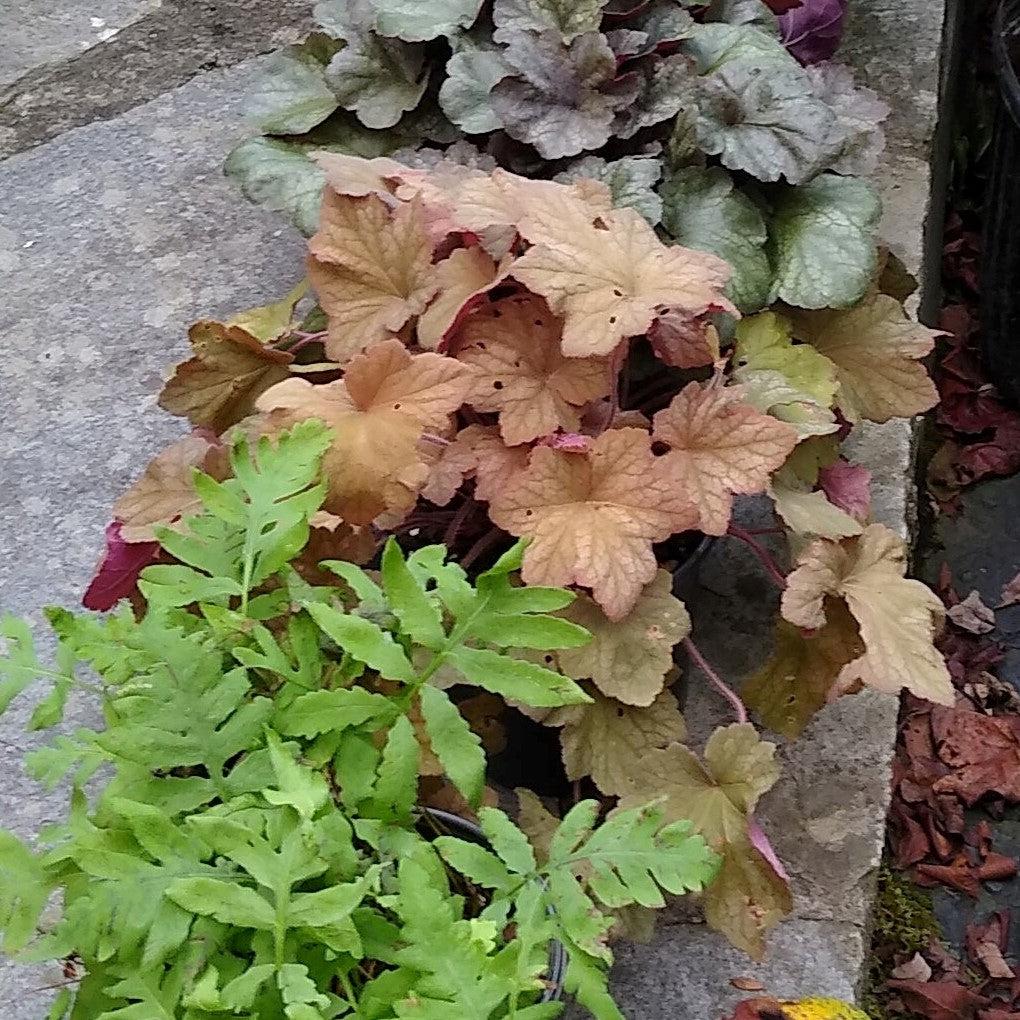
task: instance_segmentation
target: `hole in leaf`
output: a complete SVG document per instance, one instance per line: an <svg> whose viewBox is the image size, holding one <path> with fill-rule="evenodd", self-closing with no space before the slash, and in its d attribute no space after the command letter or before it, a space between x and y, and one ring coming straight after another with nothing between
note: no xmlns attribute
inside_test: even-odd
<svg viewBox="0 0 1020 1020"><path fill-rule="evenodd" d="M652 442L651 449L653 454L658 455L662 455L669 452L670 448L669 444L660 440Z"/></svg>
<svg viewBox="0 0 1020 1020"><path fill-rule="evenodd" d="M501 380L497 380L493 382L493 388L496 390L500 390L504 388L504 384Z"/></svg>

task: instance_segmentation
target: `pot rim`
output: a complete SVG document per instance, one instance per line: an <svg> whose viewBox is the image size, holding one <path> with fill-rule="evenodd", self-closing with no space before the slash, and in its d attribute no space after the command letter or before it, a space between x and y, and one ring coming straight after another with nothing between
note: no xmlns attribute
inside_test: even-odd
<svg viewBox="0 0 1020 1020"><path fill-rule="evenodd" d="M449 828L452 835L458 835L491 851L491 844L480 827L475 823L461 816L441 809L419 806L418 810L419 816L430 819L438 828ZM559 941L554 940L549 943L548 964L546 975L546 990L539 1001L541 1004L563 1000L567 960L565 947Z"/></svg>

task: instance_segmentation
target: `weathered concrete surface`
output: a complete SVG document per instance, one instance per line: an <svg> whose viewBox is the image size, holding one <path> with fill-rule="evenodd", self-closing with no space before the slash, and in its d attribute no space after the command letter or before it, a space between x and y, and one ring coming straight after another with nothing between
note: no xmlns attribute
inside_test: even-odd
<svg viewBox="0 0 1020 1020"><path fill-rule="evenodd" d="M310 27L310 2L301 0L137 0L132 6L125 0L115 2L141 10L154 3L148 15L138 18L111 38L73 59L43 66L19 78L4 89L0 77L0 159L51 139L72 128L118 115L190 80L199 73L229 66L297 39ZM12 14L0 15L0 29L4 18L18 19L21 4L1 4ZM81 0L59 5L63 11L83 6Z"/></svg>
<svg viewBox="0 0 1020 1020"><path fill-rule="evenodd" d="M161 0L77 0L54 7L50 0L12 0L0 6L0 37L4 42L4 51L0 63L0 87L7 85L31 70L45 64L73 58L111 38L124 28L159 7Z"/></svg>
<svg viewBox="0 0 1020 1020"><path fill-rule="evenodd" d="M99 552L111 501L182 425L156 408L155 397L167 368L183 354L186 325L202 316L227 314L285 294L301 274L302 241L274 217L246 205L219 170L226 151L243 135L242 98L254 72L250 64L226 73L215 72L112 121L75 130L39 149L0 163L0 352L0 406L5 414L0 446L0 609L38 618L41 604L77 605ZM0 722L0 825L28 837L57 816L63 797L45 797L24 773L20 759L32 742L23 735L27 707ZM48 982L37 975L0 967L0 1015L6 1020L39 1020L46 1015L45 996L28 992ZM85 719L90 707L77 705L70 723Z"/></svg>

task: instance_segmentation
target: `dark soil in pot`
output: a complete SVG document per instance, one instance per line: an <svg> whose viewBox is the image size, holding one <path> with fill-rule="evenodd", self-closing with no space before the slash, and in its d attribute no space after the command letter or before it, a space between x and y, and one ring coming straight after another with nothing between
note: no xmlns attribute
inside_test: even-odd
<svg viewBox="0 0 1020 1020"><path fill-rule="evenodd" d="M489 776L495 785L509 789L525 786L541 796L557 799L566 810L576 799L572 783L567 778L562 761L558 729L545 726L510 708L502 719L507 734L507 750L489 757ZM686 603L698 589L698 567L717 539L694 532L687 532L655 546L657 561L674 574L673 593ZM682 708L686 700L689 666L683 645L678 645L674 651L674 661L680 669L680 678L672 689ZM586 780L580 791L582 795L599 797L598 791Z"/></svg>

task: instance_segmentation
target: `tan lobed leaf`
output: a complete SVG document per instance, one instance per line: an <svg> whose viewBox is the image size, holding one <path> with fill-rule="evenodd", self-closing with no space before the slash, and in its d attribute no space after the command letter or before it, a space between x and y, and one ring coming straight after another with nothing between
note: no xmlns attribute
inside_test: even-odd
<svg viewBox="0 0 1020 1020"><path fill-rule="evenodd" d="M764 857L749 843L728 844L723 850L720 871L706 890L703 900L706 920L711 927L722 934L735 946L758 961L765 956L765 934L794 909L790 887L776 872Z"/></svg>
<svg viewBox="0 0 1020 1020"><path fill-rule="evenodd" d="M540 798L527 788L516 788L514 792L518 800L518 811L517 824L528 837L536 852L536 858L541 865L548 859L551 842L561 820L547 808Z"/></svg>
<svg viewBox="0 0 1020 1020"><path fill-rule="evenodd" d="M475 495L478 500L487 501L520 470L527 466L531 451L527 446L508 447L503 441L496 426L485 426L474 424L460 431L449 446L445 447L430 468L429 479L422 491L424 497L438 506L447 506L467 477L472 476L476 479Z"/></svg>
<svg viewBox="0 0 1020 1020"><path fill-rule="evenodd" d="M392 211L376 194L361 198L340 195L326 190L318 232L310 239L309 277L329 320L326 354L335 361L343 363L372 344L400 331L411 319L423 312L437 291L439 281L432 267L432 243L426 231L423 207L419 201L398 204Z"/></svg>
<svg viewBox="0 0 1020 1020"><path fill-rule="evenodd" d="M771 788L779 778L779 768L775 760L776 745L762 741L752 725L745 723L722 727L714 731L706 745L703 762L680 742L644 753L634 770L630 788L621 802L621 807L635 806L657 797L665 797L664 811L669 820L688 819L709 844L717 848L748 839L748 820L761 796Z"/></svg>
<svg viewBox="0 0 1020 1020"><path fill-rule="evenodd" d="M201 469L223 478L225 465L212 463L219 447L203 435L193 434L178 440L162 451L149 463L143 474L114 504L113 517L122 523L121 538L130 543L154 541L156 537L155 530L201 510L202 503L195 489L193 480L195 469Z"/></svg>
<svg viewBox="0 0 1020 1020"><path fill-rule="evenodd" d="M492 257L478 246L454 250L449 257L434 267L435 280L438 290L435 298L419 319L417 326L418 345L429 350L443 349L448 339L464 316L483 300L486 293L506 278L508 267L499 266Z"/></svg>
<svg viewBox="0 0 1020 1020"><path fill-rule="evenodd" d="M586 454L569 453L543 446L534 449L527 467L509 480L490 499L490 517L496 525L517 536L532 539L524 555L522 576L526 584L580 585L588 588L611 620L621 620L632 610L644 586L654 578L657 567L651 544L690 528L697 517L687 495L676 487L674 476L652 452L650 435L638 429L618 429L600 435Z"/></svg>
<svg viewBox="0 0 1020 1020"><path fill-rule="evenodd" d="M666 247L646 220L634 209L619 209L601 216L596 226L577 217L559 226L555 242L536 244L514 263L513 275L534 292L546 297L554 312L565 317L563 352L575 358L610 354L623 339L647 333L660 312L672 311L695 317L713 310L733 310L722 293L731 272L727 264L717 257L678 246Z"/></svg>
<svg viewBox="0 0 1020 1020"><path fill-rule="evenodd" d="M573 679L591 679L603 694L630 705L650 706L663 689L667 674L673 667L673 648L690 633L691 621L684 604L672 594L672 577L669 572L659 569L652 581L641 593L629 615L619 622L612 622L594 601L582 594L562 615L585 628L593 635L591 642L578 648L559 650L558 657L561 670Z"/></svg>
<svg viewBox="0 0 1020 1020"><path fill-rule="evenodd" d="M678 743L644 753L629 775L629 789L620 801L620 808L635 807L658 797L665 798L662 807L668 821L688 819L708 843L724 856L722 870L705 892L706 920L738 946L758 958L763 953L763 934L791 909L789 889L750 842L749 819L759 799L780 777L773 744L762 741L751 724L735 724L715 730L706 745L703 764L689 749Z"/></svg>
<svg viewBox="0 0 1020 1020"><path fill-rule="evenodd" d="M859 625L866 652L845 666L838 679L841 686L849 689L857 680L882 691L898 694L902 688L938 704L954 704L953 688L945 662L932 643L943 622L945 611L941 601L921 582L906 578L906 549L904 541L886 527L876 524L865 529L862 535L839 543L817 539L804 550L788 580L782 599L782 617L805 629L821 628L827 621L827 598L843 599Z"/></svg>
<svg viewBox="0 0 1020 1020"><path fill-rule="evenodd" d="M457 358L477 369L477 382L468 400L478 411L499 412L500 429L504 442L512 447L549 435L559 429L574 433L581 427L580 409L589 402L608 395L610 388L608 358L571 359L564 356L560 348L562 324L543 299L527 294L503 298L470 316L456 337Z"/></svg>
<svg viewBox="0 0 1020 1020"><path fill-rule="evenodd" d="M456 220L456 206L464 185L476 178L487 179L488 175L479 166L463 164L448 156L427 169L406 166L386 157L367 159L341 154L318 152L311 156L325 172L327 185L338 194L354 197L378 195L388 206L419 199L423 207L425 230L436 246L452 233L466 228Z"/></svg>
<svg viewBox="0 0 1020 1020"><path fill-rule="evenodd" d="M293 360L290 354L267 347L256 337L243 328L210 321L201 321L189 329L189 341L194 353L190 359L178 365L159 396L159 406L172 414L186 418L195 426L208 428L219 435L252 412L257 398L267 389L290 376L287 365Z"/></svg>
<svg viewBox="0 0 1020 1020"><path fill-rule="evenodd" d="M883 423L895 417L909 417L930 409L938 400L937 391L920 359L932 350L937 332L910 321L897 299L873 292L856 306L845 311L797 311L793 313L796 335L835 363L839 385L836 403L851 423L864 419Z"/></svg>
<svg viewBox="0 0 1020 1020"><path fill-rule="evenodd" d="M743 402L740 387L723 388L710 383L691 382L674 398L669 407L654 416L654 438L667 444L671 451L665 458L700 513L700 529L709 534L724 535L731 519L733 493L750 494L765 491L771 473L780 467L798 442L797 430Z"/></svg>
<svg viewBox="0 0 1020 1020"><path fill-rule="evenodd" d="M632 790L635 767L648 750L666 748L670 743L685 740L686 728L677 701L668 691L662 691L649 707L629 706L592 690L594 704L555 710L544 722L548 725L561 725L562 755L568 778L574 780L589 776L605 795L620 795Z"/></svg>
<svg viewBox="0 0 1020 1020"><path fill-rule="evenodd" d="M807 484L800 481L793 472L784 467L776 475L768 488L768 492L773 501L776 511L790 530L799 535L809 535L833 539L837 539L858 535L864 530L861 523L840 508L831 503L823 491L812 491Z"/></svg>
<svg viewBox="0 0 1020 1020"><path fill-rule="evenodd" d="M570 218L580 216L582 223L591 224L598 217L612 211L612 198L608 185L592 180L583 180L567 184L563 183L528 179L498 168L489 175L475 177L461 183L455 198L455 219L465 229L478 233L494 227L513 227L533 242L546 235L542 231L552 229L555 236L562 236L564 223ZM558 219L555 211L559 207Z"/></svg>
<svg viewBox="0 0 1020 1020"><path fill-rule="evenodd" d="M742 691L744 701L770 729L792 739L801 734L814 714L824 706L843 668L863 653L864 649L856 622L841 602L830 604L827 623L817 631L805 632L784 620L778 620L774 654L759 672L747 679Z"/></svg>
<svg viewBox="0 0 1020 1020"><path fill-rule="evenodd" d="M343 380L318 386L296 378L279 384L259 398L258 409L272 413L271 425L286 428L301 420L318 417L334 430L334 441L324 460L324 474L330 486L325 507L352 525L366 525L385 511L409 510L428 477L429 467L417 445L426 427L446 427L449 415L462 404L471 385L471 370L452 359L434 353L411 355L398 340L390 340L377 344L351 360Z"/></svg>
<svg viewBox="0 0 1020 1020"><path fill-rule="evenodd" d="M396 189L397 183L407 171L406 167L386 157L366 158L340 153L320 151L311 153L310 158L324 171L327 188L337 195L351 197L364 197L375 194L387 201Z"/></svg>

